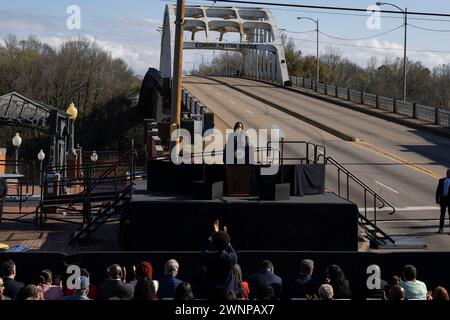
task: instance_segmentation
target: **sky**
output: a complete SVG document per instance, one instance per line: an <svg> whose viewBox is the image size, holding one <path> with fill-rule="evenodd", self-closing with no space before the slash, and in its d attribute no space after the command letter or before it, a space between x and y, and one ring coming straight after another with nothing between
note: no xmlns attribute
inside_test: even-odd
<svg viewBox="0 0 450 320"><path fill-rule="evenodd" d="M21 39L33 35L56 48L64 41L81 36L95 40L100 47L111 52L113 57L122 58L130 65L137 74L143 75L149 67L159 68L160 42L160 34L157 29L162 25L164 9L167 4L175 4L173 0L5 0L0 0L0 40L13 33ZM368 14L344 15L335 11L273 7L269 7L277 20L278 28L286 30L287 35L295 39L297 47L305 54L315 54L316 46L315 24L308 20L297 20L298 15L320 20L320 49L323 54L329 47L333 47L350 60L364 66L370 57L375 56L380 64L386 59L403 56L403 38L402 15L385 14L381 16L379 29L368 29L367 24ZM435 17L409 16L408 39L408 57L431 68L439 64L450 63L450 17ZM436 0L392 0L391 2L402 8L408 7L408 11L450 13L450 1ZM356 1L344 0L312 1L282 0L283 3L366 8L377 1L360 0ZM186 68L190 68L201 63L203 53L206 62L212 58L211 52L186 50L184 59ZM80 7L80 29L69 30L65 22L71 16L66 11L71 4ZM187 4L202 4L210 6L214 4L204 0L186 0ZM446 32L426 31L417 27L441 30ZM397 10L393 7L382 6L387 10ZM401 27L394 31L388 32L396 27ZM344 39L362 39L360 40L342 40Z"/></svg>

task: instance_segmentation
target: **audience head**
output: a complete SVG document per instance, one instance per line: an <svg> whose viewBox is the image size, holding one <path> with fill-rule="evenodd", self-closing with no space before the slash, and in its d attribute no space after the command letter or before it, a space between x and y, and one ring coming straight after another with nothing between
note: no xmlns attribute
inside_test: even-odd
<svg viewBox="0 0 450 320"><path fill-rule="evenodd" d="M53 276L51 271L47 269L40 271L37 281L37 284L42 285L47 285L52 284L52 280Z"/></svg>
<svg viewBox="0 0 450 320"><path fill-rule="evenodd" d="M84 275L81 275L79 280L79 289L75 289L74 292L76 295L83 296L87 296L89 292L90 282L88 277ZM83 274L83 272L80 273ZM85 268L84 270L86 270Z"/></svg>
<svg viewBox="0 0 450 320"><path fill-rule="evenodd" d="M259 300L275 300L275 291L273 287L269 284L266 285L258 286L256 290L256 299Z"/></svg>
<svg viewBox="0 0 450 320"><path fill-rule="evenodd" d="M405 292L403 288L399 285L393 285L389 291L387 299L389 300L396 301L404 300L405 298Z"/></svg>
<svg viewBox="0 0 450 320"><path fill-rule="evenodd" d="M179 264L176 259L171 259L167 261L165 265L165 269L164 273L167 275L174 277L178 276Z"/></svg>
<svg viewBox="0 0 450 320"><path fill-rule="evenodd" d="M41 300L40 297L40 293L38 287L34 285L28 285L23 288L21 293L22 295L22 299L25 300Z"/></svg>
<svg viewBox="0 0 450 320"><path fill-rule="evenodd" d="M328 278L331 284L342 285L346 282L346 278L344 273L342 269L337 265L332 264L328 266L325 272L325 273L326 278Z"/></svg>
<svg viewBox="0 0 450 320"><path fill-rule="evenodd" d="M400 277L396 275L391 278L391 283L394 287L394 285L398 285L402 282L401 277Z"/></svg>
<svg viewBox="0 0 450 320"><path fill-rule="evenodd" d="M183 282L179 284L176 289L175 292L174 300L177 301L184 301L193 300L194 298L191 286L190 284L186 282Z"/></svg>
<svg viewBox="0 0 450 320"><path fill-rule="evenodd" d="M307 259L301 260L300 271L302 275L307 275L311 276L313 273L314 268L314 264L313 260Z"/></svg>
<svg viewBox="0 0 450 320"><path fill-rule="evenodd" d="M224 300L228 301L232 301L237 300L237 297L235 291L231 290L228 290L225 294L225 298Z"/></svg>
<svg viewBox="0 0 450 320"><path fill-rule="evenodd" d="M327 284L323 284L319 287L318 294L320 300L332 300L334 295L333 287L331 285Z"/></svg>
<svg viewBox="0 0 450 320"><path fill-rule="evenodd" d="M136 284L134 291L134 300L152 300L155 296L156 294L154 284L152 280L148 278L139 278Z"/></svg>
<svg viewBox="0 0 450 320"><path fill-rule="evenodd" d="M449 296L447 291L444 287L438 286L434 291L432 296L433 298L433 300L440 301L445 301L449 300Z"/></svg>
<svg viewBox="0 0 450 320"><path fill-rule="evenodd" d="M15 263L11 260L8 260L2 263L1 271L2 277L6 277L4 278L10 277L14 278L16 275L16 267Z"/></svg>
<svg viewBox="0 0 450 320"><path fill-rule="evenodd" d="M112 264L114 265L109 266L107 270L108 272L108 278L112 280L122 279L124 275L123 272L122 268L121 266L117 264Z"/></svg>
<svg viewBox="0 0 450 320"><path fill-rule="evenodd" d="M87 269L83 268L81 268L80 271L80 275L88 278L90 277L90 275Z"/></svg>
<svg viewBox="0 0 450 320"><path fill-rule="evenodd" d="M416 268L412 265L407 265L403 267L403 277L405 281L411 281L415 280L417 276L417 272Z"/></svg>
<svg viewBox="0 0 450 320"><path fill-rule="evenodd" d="M153 278L153 268L150 262L143 261L143 262L138 263L137 267L136 265L135 274L137 279L147 278L148 279L152 280Z"/></svg>
<svg viewBox="0 0 450 320"><path fill-rule="evenodd" d="M273 263L269 260L264 260L261 264L261 271L264 272L270 272L274 273L274 267Z"/></svg>
<svg viewBox="0 0 450 320"><path fill-rule="evenodd" d="M230 242L230 238L228 234L224 231L220 230L222 231L215 232L212 236L212 244L214 249L218 251L222 251L226 249L229 246Z"/></svg>

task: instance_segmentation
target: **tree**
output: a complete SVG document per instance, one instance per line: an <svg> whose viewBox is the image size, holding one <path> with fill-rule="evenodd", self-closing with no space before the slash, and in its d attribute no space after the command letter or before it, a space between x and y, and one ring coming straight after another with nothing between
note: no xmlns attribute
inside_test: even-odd
<svg viewBox="0 0 450 320"><path fill-rule="evenodd" d="M103 50L93 41L83 38L64 42L59 48L53 48L32 36L24 40L18 40L16 36L8 35L0 46L0 95L15 91L33 99L40 101L65 111L68 105L73 101L79 108L79 117L77 121L77 133L81 132L88 137L93 131L94 124L90 115L97 110L103 110L108 104L107 112L100 112L105 117L116 114L114 108L121 108L120 104L128 98L138 93L140 81L122 59L113 59L111 54ZM26 141L36 138L40 135L30 130ZM5 128L0 128L0 136L4 136L7 132ZM103 126L101 132L96 134L109 134ZM99 137L98 141L107 141ZM97 149L103 146L99 145Z"/></svg>

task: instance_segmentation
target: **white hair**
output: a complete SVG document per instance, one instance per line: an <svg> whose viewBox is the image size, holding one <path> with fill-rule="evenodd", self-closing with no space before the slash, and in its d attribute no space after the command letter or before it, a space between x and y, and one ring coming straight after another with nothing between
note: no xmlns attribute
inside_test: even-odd
<svg viewBox="0 0 450 320"><path fill-rule="evenodd" d="M166 275L170 275L174 277L178 274L179 267L179 263L175 259L171 259L167 261L165 265L165 273Z"/></svg>
<svg viewBox="0 0 450 320"><path fill-rule="evenodd" d="M331 285L327 284L322 284L319 289L318 291L320 300L332 300L334 295L333 287Z"/></svg>

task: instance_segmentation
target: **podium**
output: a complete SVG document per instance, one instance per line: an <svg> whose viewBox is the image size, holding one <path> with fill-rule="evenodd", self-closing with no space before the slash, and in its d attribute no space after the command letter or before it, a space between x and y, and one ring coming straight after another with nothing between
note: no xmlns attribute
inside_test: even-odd
<svg viewBox="0 0 450 320"><path fill-rule="evenodd" d="M225 165L226 183L226 194L231 197L241 197L250 196L252 169L252 165Z"/></svg>

